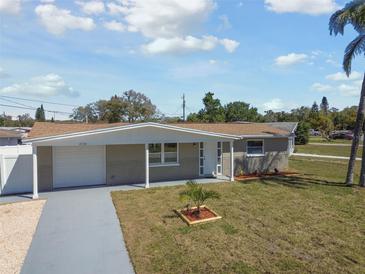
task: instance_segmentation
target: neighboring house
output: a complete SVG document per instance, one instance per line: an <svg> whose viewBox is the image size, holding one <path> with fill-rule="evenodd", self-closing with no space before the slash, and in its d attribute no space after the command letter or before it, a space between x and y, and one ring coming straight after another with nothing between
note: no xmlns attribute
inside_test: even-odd
<svg viewBox="0 0 365 274"><path fill-rule="evenodd" d="M74 124L44 123L36 122L25 142L33 145L33 187L34 197L38 196L38 191L50 191L56 188L104 184L108 185L142 183L148 188L150 182L170 180L189 179L204 177L217 177L234 179L234 174L272 171L276 169L283 170L288 167L288 148L291 132L276 127L258 123L243 124L237 123L219 123L215 124L201 123L179 123L173 124L145 123L129 124L125 123L109 124Z"/></svg>
<svg viewBox="0 0 365 274"><path fill-rule="evenodd" d="M11 146L21 144L22 136L22 134L21 133L14 130L4 129L0 129L0 146Z"/></svg>

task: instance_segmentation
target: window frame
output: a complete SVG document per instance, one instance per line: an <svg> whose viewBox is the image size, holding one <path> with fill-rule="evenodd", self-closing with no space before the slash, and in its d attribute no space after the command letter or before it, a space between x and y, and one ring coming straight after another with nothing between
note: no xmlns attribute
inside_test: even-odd
<svg viewBox="0 0 365 274"><path fill-rule="evenodd" d="M177 142L163 142L159 143L149 143L148 145L156 144L160 144L161 146L161 162L157 163L150 163L149 161L149 167L155 167L174 166L178 166L180 165L179 156L179 143ZM176 152L177 156L176 162L165 162L165 144L176 144L177 150ZM150 150L148 156L150 157Z"/></svg>
<svg viewBox="0 0 365 274"><path fill-rule="evenodd" d="M265 143L264 139L248 139L250 140L246 140L246 153L247 157L261 157L265 156ZM258 141L262 142L262 153L249 153L249 142L251 141Z"/></svg>

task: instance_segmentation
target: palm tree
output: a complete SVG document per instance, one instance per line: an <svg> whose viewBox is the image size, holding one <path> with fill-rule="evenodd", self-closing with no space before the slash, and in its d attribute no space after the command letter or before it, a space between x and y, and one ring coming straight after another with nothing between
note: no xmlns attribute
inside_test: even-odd
<svg viewBox="0 0 365 274"><path fill-rule="evenodd" d="M203 205L206 200L211 199L219 199L220 197L219 193L215 191L210 191L203 189L203 187L194 181L191 180L186 183L187 189L179 193L180 199L181 200L188 200L189 202L193 202L197 208L197 210L193 212L198 216L200 215L200 209L201 205ZM189 204L188 207L189 209Z"/></svg>
<svg viewBox="0 0 365 274"><path fill-rule="evenodd" d="M338 35L339 34L343 35L344 33L345 25L351 24L358 33L358 36L346 46L343 62L343 68L348 77L351 73L351 69L352 61L354 57L365 53L365 0L354 0L345 5L345 7L337 11L331 16L329 24L330 34ZM353 184L354 168L355 166L356 154L359 144L361 131L364 130L363 127L365 115L365 73L364 75L359 104L354 131L354 135L351 148L351 152L346 179L346 184L350 186ZM361 168L360 185L365 187L365 155L363 154L362 164ZM365 139L364 144L365 146Z"/></svg>

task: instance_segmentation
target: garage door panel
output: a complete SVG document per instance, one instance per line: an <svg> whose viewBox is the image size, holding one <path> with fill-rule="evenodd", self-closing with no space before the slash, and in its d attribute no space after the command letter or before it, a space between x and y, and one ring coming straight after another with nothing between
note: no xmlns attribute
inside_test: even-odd
<svg viewBox="0 0 365 274"><path fill-rule="evenodd" d="M55 188L65 187L84 186L90 185L105 184L106 180L105 146L81 146L79 147L54 147L53 154L53 183Z"/></svg>

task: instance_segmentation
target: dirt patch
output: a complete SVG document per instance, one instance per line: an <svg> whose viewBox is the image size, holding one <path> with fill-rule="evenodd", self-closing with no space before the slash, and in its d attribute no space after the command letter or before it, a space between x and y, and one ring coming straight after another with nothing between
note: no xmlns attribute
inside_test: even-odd
<svg viewBox="0 0 365 274"><path fill-rule="evenodd" d="M235 176L235 180L238 181L252 180L269 177L282 176L291 176L298 175L298 173L294 172L274 172L272 173L263 173L261 174L255 173L244 175Z"/></svg>
<svg viewBox="0 0 365 274"><path fill-rule="evenodd" d="M0 274L15 273L19 273L35 232L43 207L46 201L44 200L38 200L34 201L30 201L13 203L0 205L0 270Z"/></svg>

